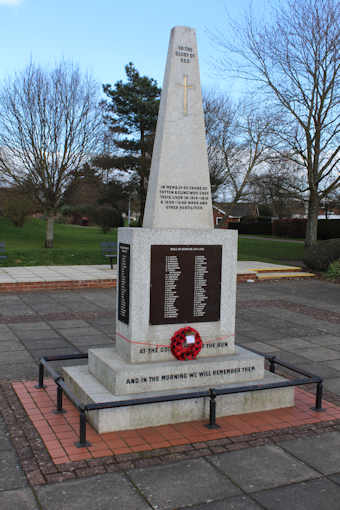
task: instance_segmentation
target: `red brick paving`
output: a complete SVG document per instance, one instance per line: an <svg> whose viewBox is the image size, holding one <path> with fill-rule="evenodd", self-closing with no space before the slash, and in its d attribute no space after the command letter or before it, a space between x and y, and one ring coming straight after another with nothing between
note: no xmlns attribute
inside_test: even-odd
<svg viewBox="0 0 340 510"><path fill-rule="evenodd" d="M204 427L205 421L197 421L100 434L99 434L87 423L87 439L92 443L90 447L78 448L73 444L79 439L79 413L70 401L64 396L63 407L68 411L64 414L54 414L56 398L56 384L51 380L45 379L46 389L35 389L36 381L14 382L12 385L21 403L45 445L55 465L78 461L150 451L163 448L193 446L212 441L284 429L323 422L328 422L340 419L340 407L330 402L323 400L323 407L326 412L316 412L311 409L315 401L314 395L298 388L295 389L295 407L223 417L219 417L217 421L221 428L216 430L210 430Z"/></svg>

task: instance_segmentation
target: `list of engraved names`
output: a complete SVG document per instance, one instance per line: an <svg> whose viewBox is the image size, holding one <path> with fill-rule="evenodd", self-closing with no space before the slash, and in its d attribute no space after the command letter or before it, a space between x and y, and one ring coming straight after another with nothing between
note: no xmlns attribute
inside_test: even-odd
<svg viewBox="0 0 340 510"><path fill-rule="evenodd" d="M206 245L202 246L190 245L153 245L151 249L151 280L150 303L150 320L151 324L179 323L183 322L218 321L220 316L220 295L221 263L222 247L218 245Z"/></svg>
<svg viewBox="0 0 340 510"><path fill-rule="evenodd" d="M119 278L118 301L118 319L123 322L127 324L129 323L129 284L130 262L130 245L121 243L119 245Z"/></svg>

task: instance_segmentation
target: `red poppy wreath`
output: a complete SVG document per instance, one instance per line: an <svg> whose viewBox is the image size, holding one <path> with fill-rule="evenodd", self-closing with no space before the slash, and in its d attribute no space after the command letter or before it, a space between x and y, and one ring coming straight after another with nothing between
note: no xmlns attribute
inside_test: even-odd
<svg viewBox="0 0 340 510"><path fill-rule="evenodd" d="M175 332L171 339L171 352L177 359L182 361L195 359L201 350L202 346L202 341L200 336L198 332L191 327L187 326L187 327L182 328Z"/></svg>

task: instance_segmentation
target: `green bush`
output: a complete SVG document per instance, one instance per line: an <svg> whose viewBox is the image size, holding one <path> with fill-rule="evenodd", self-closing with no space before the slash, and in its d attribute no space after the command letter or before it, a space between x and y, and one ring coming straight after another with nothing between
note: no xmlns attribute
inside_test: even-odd
<svg viewBox="0 0 340 510"><path fill-rule="evenodd" d="M270 222L266 221L259 221L254 223L250 222L251 223L241 222L239 225L238 230L240 234L255 234L259 235L263 234L267 234L271 235L272 233L272 226Z"/></svg>
<svg viewBox="0 0 340 510"><path fill-rule="evenodd" d="M306 265L312 269L322 271L326 271L331 263L340 258L340 238L335 239L331 239L324 241L320 241L305 250L303 260Z"/></svg>
<svg viewBox="0 0 340 510"><path fill-rule="evenodd" d="M339 238L340 236L340 219L323 219L318 221L318 239L322 240L324 239Z"/></svg>
<svg viewBox="0 0 340 510"><path fill-rule="evenodd" d="M300 218L286 218L284 219L274 220L272 224L272 234L275 236L294 238L304 238L306 230L306 219Z"/></svg>
<svg viewBox="0 0 340 510"><path fill-rule="evenodd" d="M103 233L109 232L111 228L115 227L119 227L123 226L123 219L121 213L116 209L112 207L106 206L100 206L95 209L95 220L96 224L102 228Z"/></svg>
<svg viewBox="0 0 340 510"><path fill-rule="evenodd" d="M327 278L331 279L335 279L340 278L340 258L338 259L332 263L330 265L326 274Z"/></svg>
<svg viewBox="0 0 340 510"><path fill-rule="evenodd" d="M30 197L17 193L12 193L10 197L4 201L3 206L3 216L8 217L15 226L22 228L28 216L33 210L33 203Z"/></svg>

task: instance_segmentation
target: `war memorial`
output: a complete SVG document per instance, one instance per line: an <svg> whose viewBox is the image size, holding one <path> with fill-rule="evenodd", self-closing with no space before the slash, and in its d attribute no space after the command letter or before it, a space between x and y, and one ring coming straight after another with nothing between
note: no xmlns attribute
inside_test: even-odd
<svg viewBox="0 0 340 510"><path fill-rule="evenodd" d="M88 366L64 367L63 374L65 381L82 402L90 403L119 401L171 394L179 395L204 389L266 384L283 380L282 378L264 370L264 357L235 345L236 262L237 258L237 232L233 230L214 229L196 39L193 28L179 26L172 29L160 105L144 219L143 228L120 228L118 235L118 294L116 316L116 347L94 348L88 351ZM89 413L88 419L99 433L202 419L209 416L209 398L200 398L99 410ZM294 387L284 387L219 396L217 414L222 416L294 406Z"/></svg>

